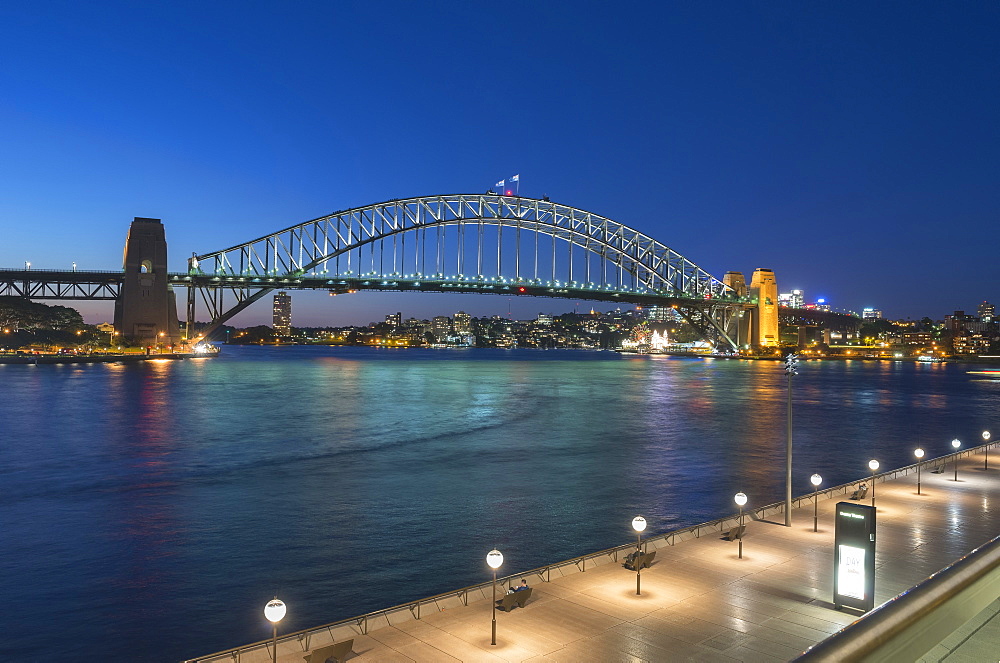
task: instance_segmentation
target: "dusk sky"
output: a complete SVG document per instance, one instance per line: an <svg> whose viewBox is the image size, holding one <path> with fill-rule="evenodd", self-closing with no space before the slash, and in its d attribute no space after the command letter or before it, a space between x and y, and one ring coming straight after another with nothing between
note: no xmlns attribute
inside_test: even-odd
<svg viewBox="0 0 1000 663"><path fill-rule="evenodd" d="M186 270L186 257L228 247L331 212L393 198L484 191L500 179L520 173L522 196L542 196L609 217L655 237L719 278L727 271L771 267L782 293L796 287L841 309L881 308L888 317L936 317L988 300L999 303L1000 239L1000 2L661 2L367 2L7 2L0 11L0 267L120 269L125 234L134 215L164 220L173 272ZM293 293L295 325L363 324L395 311L419 318L464 309L473 315L508 314L505 297L360 294L344 297ZM515 318L572 309L573 303L520 298L510 304ZM270 323L270 307L263 301L233 321L238 325ZM91 323L111 319L110 304L76 304Z"/></svg>

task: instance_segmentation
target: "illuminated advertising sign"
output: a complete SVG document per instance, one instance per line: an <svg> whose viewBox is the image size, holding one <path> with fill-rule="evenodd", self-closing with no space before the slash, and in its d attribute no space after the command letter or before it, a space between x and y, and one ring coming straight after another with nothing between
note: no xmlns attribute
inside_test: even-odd
<svg viewBox="0 0 1000 663"><path fill-rule="evenodd" d="M841 502L836 505L836 524L834 566L834 603L838 610L844 606L863 611L874 609L874 573L876 518L876 512L874 507L848 502Z"/></svg>

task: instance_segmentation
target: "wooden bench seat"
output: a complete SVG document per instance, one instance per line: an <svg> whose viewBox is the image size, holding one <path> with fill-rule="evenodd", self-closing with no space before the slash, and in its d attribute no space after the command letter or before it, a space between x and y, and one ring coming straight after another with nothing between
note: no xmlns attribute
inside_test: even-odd
<svg viewBox="0 0 1000 663"><path fill-rule="evenodd" d="M738 525L731 528L722 538L728 541L734 541L738 539L742 538L745 532L745 525Z"/></svg>
<svg viewBox="0 0 1000 663"><path fill-rule="evenodd" d="M342 663L352 651L353 643L353 639L352 639L318 648L303 657L306 663Z"/></svg>
<svg viewBox="0 0 1000 663"><path fill-rule="evenodd" d="M504 611L509 611L516 605L521 608L525 607L525 604L532 592L532 588L530 588L506 594L503 598L497 601L499 608Z"/></svg>
<svg viewBox="0 0 1000 663"><path fill-rule="evenodd" d="M656 555L656 551L652 551L644 554L635 555L630 559L626 559L623 565L626 569L635 571L635 570L649 567Z"/></svg>

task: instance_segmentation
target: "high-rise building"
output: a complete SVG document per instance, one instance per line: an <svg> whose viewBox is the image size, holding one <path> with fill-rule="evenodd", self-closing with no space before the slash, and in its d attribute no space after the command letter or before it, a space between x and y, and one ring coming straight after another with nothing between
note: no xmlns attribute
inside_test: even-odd
<svg viewBox="0 0 1000 663"><path fill-rule="evenodd" d="M766 347L773 347L779 345L777 287L773 269L759 268L753 272L749 293L751 298L756 300L757 306L754 311L755 317L751 332L751 344Z"/></svg>
<svg viewBox="0 0 1000 663"><path fill-rule="evenodd" d="M995 307L987 301L984 302L978 306L978 314L982 322L990 323L994 321L995 317Z"/></svg>
<svg viewBox="0 0 1000 663"><path fill-rule="evenodd" d="M676 309L670 306L666 306L650 305L644 309L646 320L653 322L673 322L682 318Z"/></svg>
<svg viewBox="0 0 1000 663"><path fill-rule="evenodd" d="M463 311L459 311L454 315L453 322L454 331L458 334L468 334L472 332L472 327L471 316Z"/></svg>
<svg viewBox="0 0 1000 663"><path fill-rule="evenodd" d="M394 314L387 314L385 317L385 322L390 328L394 329L398 328L402 325L402 321L401 312L398 312Z"/></svg>
<svg viewBox="0 0 1000 663"><path fill-rule="evenodd" d="M862 319L866 320L870 320L881 319L883 315L882 311L871 307L865 307L862 312Z"/></svg>
<svg viewBox="0 0 1000 663"><path fill-rule="evenodd" d="M778 301L780 306L792 308L803 308L804 304L804 294L802 290L793 290L788 293L783 293L778 295Z"/></svg>
<svg viewBox="0 0 1000 663"><path fill-rule="evenodd" d="M432 333L440 340L447 336L451 331L451 319L447 316L437 316L432 319L431 329Z"/></svg>
<svg viewBox="0 0 1000 663"><path fill-rule="evenodd" d="M276 334L280 336L287 336L291 334L291 296L283 291L281 291L274 295L273 302L272 326Z"/></svg>

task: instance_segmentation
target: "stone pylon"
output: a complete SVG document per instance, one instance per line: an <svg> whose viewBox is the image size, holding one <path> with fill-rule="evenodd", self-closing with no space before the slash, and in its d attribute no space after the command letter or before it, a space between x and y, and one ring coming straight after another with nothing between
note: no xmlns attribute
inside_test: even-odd
<svg viewBox="0 0 1000 663"><path fill-rule="evenodd" d="M174 293L167 283L167 247L163 225L159 219L135 217L130 227L125 247L124 258L125 279L115 306L114 327L125 339L148 346L165 346L178 345L181 341Z"/></svg>
<svg viewBox="0 0 1000 663"><path fill-rule="evenodd" d="M750 296L757 301L757 306L754 312L754 319L751 329L751 341L753 345L768 347L775 347L779 345L778 294L774 273L771 269L759 268L753 272L750 288Z"/></svg>

